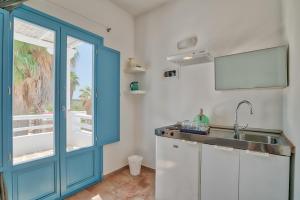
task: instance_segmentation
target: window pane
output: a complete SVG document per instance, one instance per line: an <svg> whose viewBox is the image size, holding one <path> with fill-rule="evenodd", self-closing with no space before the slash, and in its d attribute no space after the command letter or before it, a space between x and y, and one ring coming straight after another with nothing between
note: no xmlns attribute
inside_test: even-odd
<svg viewBox="0 0 300 200"><path fill-rule="evenodd" d="M69 36L68 35L67 42L67 98L67 151L71 151L82 148L92 146L94 141L93 136L93 77L94 55L94 46L91 44Z"/></svg>
<svg viewBox="0 0 300 200"><path fill-rule="evenodd" d="M55 45L55 33L56 32L16 18L14 20L14 49L13 72L13 163L16 164L38 159L44 157L54 155L54 71L55 57L54 53Z"/></svg>

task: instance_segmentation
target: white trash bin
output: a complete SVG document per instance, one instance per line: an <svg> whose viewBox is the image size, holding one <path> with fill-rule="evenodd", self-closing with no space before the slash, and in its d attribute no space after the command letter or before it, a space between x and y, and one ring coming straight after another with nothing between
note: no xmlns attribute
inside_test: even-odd
<svg viewBox="0 0 300 200"><path fill-rule="evenodd" d="M130 174L133 176L135 176L139 175L141 170L141 166L143 158L142 156L135 155L131 155L133 156L128 157L128 161L130 170Z"/></svg>

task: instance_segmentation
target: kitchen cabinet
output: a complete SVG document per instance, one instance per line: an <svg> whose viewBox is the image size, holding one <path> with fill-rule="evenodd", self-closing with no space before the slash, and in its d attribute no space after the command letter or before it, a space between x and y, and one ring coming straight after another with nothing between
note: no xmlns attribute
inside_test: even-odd
<svg viewBox="0 0 300 200"><path fill-rule="evenodd" d="M216 90L226 90L243 89L264 88L268 88L277 87L282 88L287 87L288 83L288 46L284 45L285 46L280 46L271 48L263 49L235 54L217 57L215 57L215 86Z"/></svg>
<svg viewBox="0 0 300 200"><path fill-rule="evenodd" d="M156 200L181 200L185 199L192 200L199 200L199 185L200 179L199 175L200 171L200 144L196 142L192 142L168 138L156 136L156 198Z"/></svg>
<svg viewBox="0 0 300 200"><path fill-rule="evenodd" d="M289 157L274 155L263 153L240 150L240 175L239 196L239 200L288 200L289 196L289 165L290 161Z"/></svg>
<svg viewBox="0 0 300 200"><path fill-rule="evenodd" d="M289 200L289 180L290 158L286 156L272 155L272 154L242 150L218 146L208 145L202 145L201 188L201 200L283 200Z"/></svg>
<svg viewBox="0 0 300 200"><path fill-rule="evenodd" d="M239 168L239 150L231 148L202 144L201 177L201 200L238 200Z"/></svg>

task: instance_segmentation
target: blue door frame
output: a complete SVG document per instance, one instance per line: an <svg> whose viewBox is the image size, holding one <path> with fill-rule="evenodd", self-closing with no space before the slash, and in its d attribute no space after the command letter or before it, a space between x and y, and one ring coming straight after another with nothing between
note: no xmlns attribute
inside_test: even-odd
<svg viewBox="0 0 300 200"><path fill-rule="evenodd" d="M60 75L61 85L65 88L66 84L66 80L67 74L66 75L67 63L67 37L69 36L94 45L93 66L93 103L93 131L94 137L93 146L69 152L66 152L66 143L67 145L66 136L66 120L65 113L61 117L61 129L64 134L61 134L60 140L61 142L61 160L61 190L62 196L68 195L71 192L77 191L79 189L85 186L100 180L101 176L100 167L100 150L98 140L99 136L97 114L98 100L97 96L98 86L96 83L96 75L98 71L99 62L98 55L99 50L102 44L98 38L91 35L88 35L76 29L62 26L61 31L61 53L62 59ZM62 89L61 92L61 108L66 108L66 89Z"/></svg>
<svg viewBox="0 0 300 200"><path fill-rule="evenodd" d="M8 65L7 64L7 48L3 48L6 46L7 46L7 31L4 31L4 28L8 26L7 21L8 23L8 12L3 10L0 10L0 57L0 75L1 79L0 84L0 89L1 91L4 89L3 84L3 72L4 66ZM0 106L0 153L0 172L2 172L4 168L3 158L4 146L3 140L4 142L5 140L3 132L3 114L2 110L3 110L2 106ZM2 92L0 92L0 105L3 105L3 96Z"/></svg>
<svg viewBox="0 0 300 200"><path fill-rule="evenodd" d="M49 29L55 31L55 65L54 69L55 77L55 98L54 102L55 108L54 124L55 142L55 155L53 156L26 163L13 166L12 161L13 150L12 143L13 145L12 137L13 139L12 130L12 92L7 93L6 104L5 104L7 108L4 113L5 117L5 124L4 129L8 136L9 140L7 150L10 159L5 160L7 168L5 172L8 181L7 187L9 191L9 195L10 199L21 199L20 196L28 198L44 198L48 197L52 199L59 198L60 194L59 165L59 138L57 137L59 132L59 106L59 83L58 74L60 55L60 49L58 44L60 44L60 27L55 23L42 16L40 16L25 9L17 9L10 15L9 48L9 64L5 73L6 83L6 88L11 88L8 90L12 91L13 69L13 21L15 17L23 20ZM37 189L42 180L34 178L39 176L46 180L45 185L42 191L32 190L30 187ZM27 184L29 179L32 184Z"/></svg>
<svg viewBox="0 0 300 200"><path fill-rule="evenodd" d="M1 95L2 99L1 110L2 118L1 122L2 124L1 128L2 136L2 145L3 143L2 150L2 170L4 173L6 186L11 184L10 177L10 168L9 163L4 161L10 160L9 159L9 143L10 139L8 134L5 134L7 129L6 118L6 112L10 105L8 101L10 100L7 97L7 93L3 92L8 90L7 85L9 81L8 77L7 79L4 78L7 73L9 69L4 66L9 66L9 51L8 47L9 45L10 31L7 31L7 30L9 26L9 13L6 11L1 9L0 11L2 16L3 21L2 48L3 49L1 57L2 62L0 63L2 64L1 69ZM8 105L6 106L3 105Z"/></svg>
<svg viewBox="0 0 300 200"><path fill-rule="evenodd" d="M8 191L9 199L24 199L24 194L27 198L38 199L61 199L89 185L101 180L102 176L102 164L103 145L95 139L100 138L98 115L94 114L94 122L95 146L72 152L66 153L66 127L64 113L61 109L66 103L64 86L66 74L65 68L66 62L66 36L68 35L86 41L95 45L95 62L94 77L99 73L98 65L100 60L99 55L100 49L103 48L103 38L97 35L30 8L26 6L22 6L11 13L1 10L0 15L0 21L3 17L3 25L4 31L2 31L3 45L8 48L2 48L2 58L0 74L3 77L2 82L2 90L1 94L3 98L2 107L3 114L1 122L3 122L2 130L0 136L3 138L3 149L1 149L3 157L3 166L0 161L0 170L4 171L5 179ZM55 31L56 36L55 57L55 126L55 155L53 156L13 166L12 161L12 96L11 91L12 85L13 63L13 18L16 17L24 20ZM94 112L96 112L100 100L94 95ZM78 165L87 162L91 162L92 169L85 169L84 165L79 167ZM32 188L39 186L41 183L44 186L42 191L33 191ZM94 78L94 93L98 94L98 84L96 84L96 78ZM91 174L80 174L81 171L92 170ZM71 176L80 176L74 178ZM3 65L10 67L2 67ZM87 177L83 176L90 175Z"/></svg>

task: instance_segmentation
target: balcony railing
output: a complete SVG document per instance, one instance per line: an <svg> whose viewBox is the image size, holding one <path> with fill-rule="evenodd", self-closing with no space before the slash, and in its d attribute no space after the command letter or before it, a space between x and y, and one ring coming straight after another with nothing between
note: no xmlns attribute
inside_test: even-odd
<svg viewBox="0 0 300 200"><path fill-rule="evenodd" d="M71 111L73 112L70 112L72 116L71 118L72 120L72 131L78 133L84 133L91 134L92 132L92 116L90 115L88 115L84 112L77 112Z"/></svg>
<svg viewBox="0 0 300 200"><path fill-rule="evenodd" d="M13 121L14 127L13 129L14 137L43 133L46 133L50 131L44 131L46 130L51 130L52 133L53 131L53 114L40 114L38 115L17 115L13 116ZM73 111L69 112L71 116L70 118L72 121L72 130L77 130L80 132L84 133L91 134L92 130L92 116L90 115L85 114L85 112L76 112ZM23 134L18 133L23 132Z"/></svg>
<svg viewBox="0 0 300 200"><path fill-rule="evenodd" d="M38 115L17 115L13 116L13 122L14 126L13 130L14 136L25 135L29 135L35 133L34 131L38 131L36 130L42 131L46 129L52 129L53 132L53 114L40 114Z"/></svg>
<svg viewBox="0 0 300 200"><path fill-rule="evenodd" d="M19 163L24 162L42 157L50 156L54 154L54 136L53 132L54 128L53 119L53 114L40 114L38 115L19 115L13 116L13 149L14 163ZM69 122L67 128L67 150L69 151L83 147L90 146L92 145L92 129L93 131L92 122L92 116L88 115L84 112L79 112L69 111L67 116Z"/></svg>

